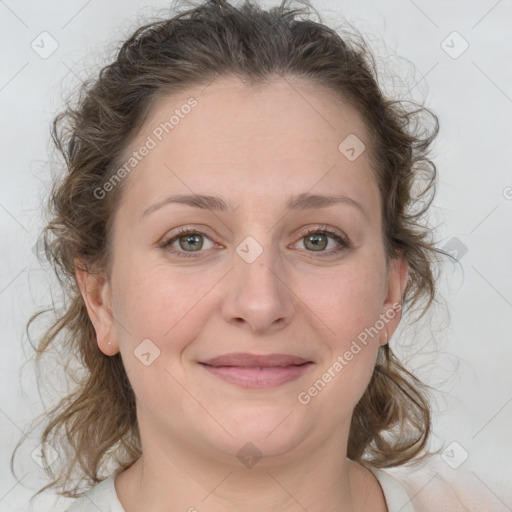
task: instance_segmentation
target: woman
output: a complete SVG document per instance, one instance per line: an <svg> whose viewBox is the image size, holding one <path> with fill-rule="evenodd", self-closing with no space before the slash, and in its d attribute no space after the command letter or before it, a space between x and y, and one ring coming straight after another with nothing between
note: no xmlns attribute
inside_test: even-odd
<svg viewBox="0 0 512 512"><path fill-rule="evenodd" d="M266 11L248 2L237 8L222 0L215 0L138 29L91 86L86 86L78 104L55 119L54 140L66 159L67 170L51 197L53 218L45 231L47 254L69 291L66 313L46 333L38 348L39 358L56 342L84 366L76 389L52 411L42 441L58 451L57 435L69 451L51 466L52 484L70 498L88 491L70 507L70 512L90 510L135 511L200 510L414 511L413 503L399 482L381 469L417 460L427 453L431 416L425 387L399 363L388 346L404 311L425 313L434 298L433 257L436 251L421 220L434 194L435 168L427 153L438 129L434 114L430 132L416 122L426 109L409 110L380 93L371 54L354 38L339 35L324 25L299 17L308 11L283 5ZM417 196L412 191L421 180L423 191Z"/></svg>

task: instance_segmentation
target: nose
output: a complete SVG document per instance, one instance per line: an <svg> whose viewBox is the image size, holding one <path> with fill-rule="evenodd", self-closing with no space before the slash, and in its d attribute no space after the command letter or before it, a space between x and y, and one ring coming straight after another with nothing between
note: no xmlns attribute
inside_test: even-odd
<svg viewBox="0 0 512 512"><path fill-rule="evenodd" d="M270 334L278 331L287 326L292 320L295 310L296 300L283 263L269 249L263 251L256 260L250 263L237 255L235 257L235 267L232 271L227 281L222 310L222 315L226 322L248 330L253 334Z"/></svg>

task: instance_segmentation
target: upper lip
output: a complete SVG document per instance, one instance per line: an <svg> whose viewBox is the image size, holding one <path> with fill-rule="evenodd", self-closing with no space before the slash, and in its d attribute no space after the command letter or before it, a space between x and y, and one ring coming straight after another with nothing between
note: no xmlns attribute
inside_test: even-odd
<svg viewBox="0 0 512 512"><path fill-rule="evenodd" d="M285 367L295 365L301 365L312 361L300 357L286 354L255 355L244 353L232 353L230 354L222 355L203 362L202 363L210 366L214 366L218 367L222 366L243 367L249 368L254 367Z"/></svg>

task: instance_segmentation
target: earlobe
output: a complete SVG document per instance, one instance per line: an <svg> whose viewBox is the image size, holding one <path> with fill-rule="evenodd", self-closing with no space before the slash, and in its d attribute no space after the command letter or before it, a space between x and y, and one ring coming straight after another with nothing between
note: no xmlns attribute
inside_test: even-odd
<svg viewBox="0 0 512 512"><path fill-rule="evenodd" d="M105 274L90 272L85 263L77 257L75 260L75 276L90 319L96 333L96 337L99 349L106 355L115 355L118 351L118 345L113 326L113 319L111 309L111 293L110 284Z"/></svg>

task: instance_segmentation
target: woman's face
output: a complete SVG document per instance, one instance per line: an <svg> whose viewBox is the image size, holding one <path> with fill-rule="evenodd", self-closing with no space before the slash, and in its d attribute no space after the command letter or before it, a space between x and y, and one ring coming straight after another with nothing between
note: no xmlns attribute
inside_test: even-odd
<svg viewBox="0 0 512 512"><path fill-rule="evenodd" d="M403 259L392 260L387 268L381 233L381 199L370 165L370 142L362 121L354 108L336 106L327 93L315 86L287 78L251 90L236 79L225 79L158 101L125 159L124 188L114 222L111 276L100 287L99 300L87 302L102 352L111 355L119 350L136 396L143 448L177 442L204 453L225 457L246 451L284 457L307 452L327 439L345 445L352 413L371 377L379 344L385 343L397 325L407 268Z"/></svg>

